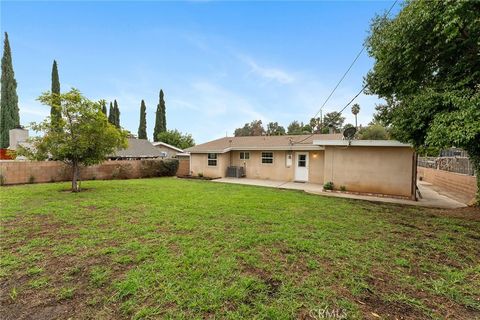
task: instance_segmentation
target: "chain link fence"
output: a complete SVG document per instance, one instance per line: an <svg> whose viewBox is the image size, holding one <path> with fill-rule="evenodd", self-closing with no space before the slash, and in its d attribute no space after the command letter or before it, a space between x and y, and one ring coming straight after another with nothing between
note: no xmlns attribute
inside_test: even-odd
<svg viewBox="0 0 480 320"><path fill-rule="evenodd" d="M436 169L446 171L469 175L474 176L474 168L471 162L468 157L462 156L444 156L442 157L418 157L418 161L417 163L419 167L423 167Z"/></svg>

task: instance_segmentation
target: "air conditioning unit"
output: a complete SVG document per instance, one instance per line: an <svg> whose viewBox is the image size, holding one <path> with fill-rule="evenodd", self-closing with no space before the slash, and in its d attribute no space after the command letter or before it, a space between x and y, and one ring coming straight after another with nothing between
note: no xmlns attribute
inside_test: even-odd
<svg viewBox="0 0 480 320"><path fill-rule="evenodd" d="M227 177L233 177L238 178L245 177L245 168L242 166L231 166L227 167Z"/></svg>

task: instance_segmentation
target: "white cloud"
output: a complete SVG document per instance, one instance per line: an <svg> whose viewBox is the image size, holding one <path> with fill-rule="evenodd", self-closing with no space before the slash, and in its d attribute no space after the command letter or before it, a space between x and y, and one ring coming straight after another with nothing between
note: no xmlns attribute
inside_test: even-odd
<svg viewBox="0 0 480 320"><path fill-rule="evenodd" d="M238 55L239 59L245 63L250 67L250 72L262 78L269 80L278 82L282 84L286 84L294 82L295 78L290 74L286 71L279 68L267 67L262 66L257 63L253 58L243 55Z"/></svg>
<svg viewBox="0 0 480 320"><path fill-rule="evenodd" d="M43 118L49 115L49 111L43 108L44 107L40 105L39 108L34 107L30 107L20 106L20 113L23 114L21 115L26 114Z"/></svg>

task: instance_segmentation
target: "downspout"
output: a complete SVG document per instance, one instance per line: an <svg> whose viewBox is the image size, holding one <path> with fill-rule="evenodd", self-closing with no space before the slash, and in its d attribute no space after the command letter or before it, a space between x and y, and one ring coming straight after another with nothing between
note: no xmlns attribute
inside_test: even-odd
<svg viewBox="0 0 480 320"><path fill-rule="evenodd" d="M417 192L416 194L417 187L416 183L417 181L417 158L418 156L416 152L414 150L412 157L412 162L413 160L412 167L412 183L411 198L413 201L417 201Z"/></svg>

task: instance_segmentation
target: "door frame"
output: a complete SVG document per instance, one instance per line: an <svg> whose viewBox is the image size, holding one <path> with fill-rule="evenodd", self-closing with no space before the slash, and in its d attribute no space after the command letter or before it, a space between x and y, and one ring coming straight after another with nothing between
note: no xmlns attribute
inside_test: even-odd
<svg viewBox="0 0 480 320"><path fill-rule="evenodd" d="M295 181L309 182L309 153L308 151L306 152L295 152L294 175ZM298 167L298 160L300 155L305 155L306 157L306 166L304 167ZM297 179L297 170L299 170L299 168L300 168L306 172L306 179Z"/></svg>

